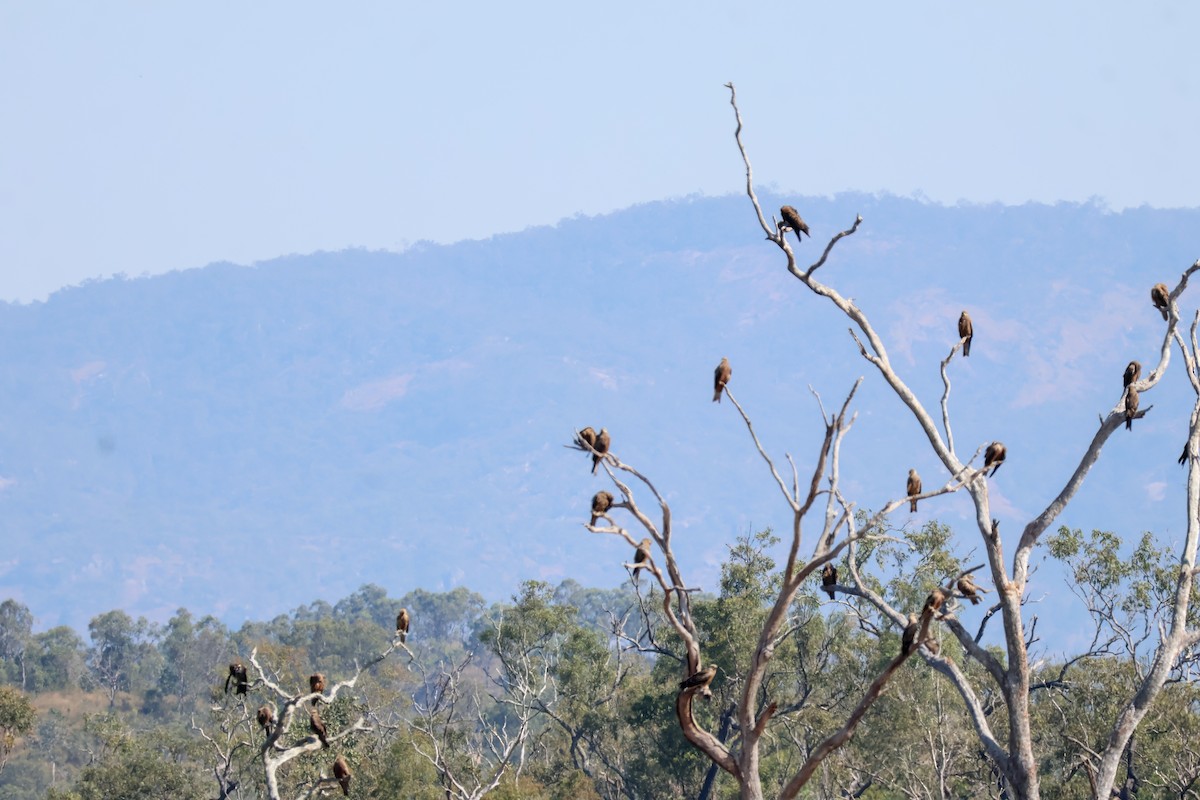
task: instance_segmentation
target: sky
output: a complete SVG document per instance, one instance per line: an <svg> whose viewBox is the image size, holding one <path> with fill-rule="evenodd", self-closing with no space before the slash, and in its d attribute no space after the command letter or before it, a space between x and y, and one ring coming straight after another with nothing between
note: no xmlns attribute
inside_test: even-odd
<svg viewBox="0 0 1200 800"><path fill-rule="evenodd" d="M153 274L223 261L248 264L285 254L358 247L399 251L420 240L453 243L667 198L743 191L745 174L734 146L727 81L736 83L758 185L818 196L847 190L884 191L945 203L1101 200L1111 206L1200 207L1200 160L1194 149L1200 125L1200 72L1193 60L1200 5L1180 2L895 3L834 3L434 3L81 4L52 2L0 4L0 300L35 301L63 286L110 274Z"/></svg>

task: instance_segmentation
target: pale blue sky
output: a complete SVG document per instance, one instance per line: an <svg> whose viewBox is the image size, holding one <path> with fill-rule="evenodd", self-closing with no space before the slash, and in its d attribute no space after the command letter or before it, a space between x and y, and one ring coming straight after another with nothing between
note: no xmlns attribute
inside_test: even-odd
<svg viewBox="0 0 1200 800"><path fill-rule="evenodd" d="M1178 2L1020 2L1005 3L518 3L256 3L250 4L6 3L0 13L0 299L33 299L89 277L124 272L131 275L349 246L398 250L419 239L450 242L692 193L725 194L743 187L724 81L737 83L758 181L805 194L883 190L942 201L1104 200L1113 206L1200 206L1200 71L1193 52L1200 5Z"/></svg>

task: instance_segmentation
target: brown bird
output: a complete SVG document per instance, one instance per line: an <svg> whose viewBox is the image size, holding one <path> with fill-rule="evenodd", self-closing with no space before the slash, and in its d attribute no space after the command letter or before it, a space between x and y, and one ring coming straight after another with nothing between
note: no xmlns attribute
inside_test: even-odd
<svg viewBox="0 0 1200 800"><path fill-rule="evenodd" d="M597 520L600 514L604 514L611 508L614 498L612 494L606 491L599 491L592 497L591 516L590 526L595 526Z"/></svg>
<svg viewBox="0 0 1200 800"><path fill-rule="evenodd" d="M321 742L323 747L329 747L327 735L327 728L318 711L314 710L310 712L310 730L315 733Z"/></svg>
<svg viewBox="0 0 1200 800"><path fill-rule="evenodd" d="M1139 396L1134 386L1131 385L1126 388L1125 401L1125 425L1127 430L1131 430L1133 420L1136 416L1139 403Z"/></svg>
<svg viewBox="0 0 1200 800"><path fill-rule="evenodd" d="M822 569L821 577L823 589L829 596L831 600L835 597L834 587L838 581L838 569L831 564L827 562Z"/></svg>
<svg viewBox="0 0 1200 800"><path fill-rule="evenodd" d="M635 550L634 564L644 564L650 557L652 545L652 540L649 538L643 538ZM639 579L638 574L642 567L635 566L632 571L632 580L636 585Z"/></svg>
<svg viewBox="0 0 1200 800"><path fill-rule="evenodd" d="M964 357L969 357L970 348L973 337L973 323L966 310L963 310L958 321L958 330L961 340L964 340L963 347L963 353Z"/></svg>
<svg viewBox="0 0 1200 800"><path fill-rule="evenodd" d="M598 465L604 456L609 450L611 442L611 438L606 429L602 427L593 446L596 452L593 456L593 464L592 473L595 474Z"/></svg>
<svg viewBox="0 0 1200 800"><path fill-rule="evenodd" d="M916 644L916 638L920 628L919 618L915 615L910 613L908 616L908 624L904 629L902 636L902 647L901 651L902 655L906 655L910 653Z"/></svg>
<svg viewBox="0 0 1200 800"><path fill-rule="evenodd" d="M321 673L315 673L309 677L310 689L310 693L320 693L324 691L325 685L325 676ZM318 698L313 697L312 705L316 706L318 702Z"/></svg>
<svg viewBox="0 0 1200 800"><path fill-rule="evenodd" d="M410 622L410 615L406 608L402 608L398 614L396 620L396 632L402 644L406 641L407 634L409 630Z"/></svg>
<svg viewBox="0 0 1200 800"><path fill-rule="evenodd" d="M970 574L961 577L957 582L957 587L960 593L974 605L980 604L981 600L977 593L987 593L988 590L975 584Z"/></svg>
<svg viewBox="0 0 1200 800"><path fill-rule="evenodd" d="M1006 448L1001 442L995 441L990 443L985 451L985 458L983 470L985 473L990 466L995 465L990 475L994 475L1006 458Z"/></svg>
<svg viewBox="0 0 1200 800"><path fill-rule="evenodd" d="M785 225L795 231L798 240L801 244L803 240L802 233L811 237L809 227L800 216L794 207L785 204L781 209L781 216Z"/></svg>
<svg viewBox="0 0 1200 800"><path fill-rule="evenodd" d="M1141 366L1138 361L1134 360L1127 365L1123 375L1123 383L1124 387L1128 387L1140 378Z"/></svg>
<svg viewBox="0 0 1200 800"><path fill-rule="evenodd" d="M596 440L596 432L592 427L588 426L578 432L576 441L579 446L585 449L594 447Z"/></svg>
<svg viewBox="0 0 1200 800"><path fill-rule="evenodd" d="M256 717L257 722L264 730L267 736L270 736L272 727L276 724L276 718L273 709L267 705L263 705L257 710Z"/></svg>
<svg viewBox="0 0 1200 800"><path fill-rule="evenodd" d="M1169 316L1169 289L1164 283L1158 283L1153 286L1150 293L1153 304L1160 312L1164 321L1168 320Z"/></svg>
<svg viewBox="0 0 1200 800"><path fill-rule="evenodd" d="M244 695L247 693L248 681L247 668L239 661L235 661L229 665L227 678L225 684L225 693L229 692L230 681L235 681L235 694L240 694Z"/></svg>
<svg viewBox="0 0 1200 800"><path fill-rule="evenodd" d="M333 775L337 780L343 792L344 796L348 796L352 776L347 763L342 755L339 755L334 762L332 768Z"/></svg>
<svg viewBox="0 0 1200 800"><path fill-rule="evenodd" d="M922 616L937 614L944 603L946 596L941 588L935 588L928 597L922 611Z"/></svg>
<svg viewBox="0 0 1200 800"><path fill-rule="evenodd" d="M687 691L706 690L711 683L715 676L717 671L717 666L714 664L693 674L688 678L680 682L680 689Z"/></svg>
<svg viewBox="0 0 1200 800"><path fill-rule="evenodd" d="M911 499L922 492L922 482L920 477L915 468L909 470L906 487L907 494ZM918 511L918 502L915 498L910 501L910 513Z"/></svg>
<svg viewBox="0 0 1200 800"><path fill-rule="evenodd" d="M722 393L726 385L730 379L732 370L727 358L723 357L721 361L714 371L714 393L713 402L720 402Z"/></svg>

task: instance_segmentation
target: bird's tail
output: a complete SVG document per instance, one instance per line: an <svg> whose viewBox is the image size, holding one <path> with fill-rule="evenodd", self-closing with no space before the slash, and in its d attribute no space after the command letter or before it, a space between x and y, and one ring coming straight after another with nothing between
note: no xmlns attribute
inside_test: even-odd
<svg viewBox="0 0 1200 800"><path fill-rule="evenodd" d="M973 605L978 605L982 600L978 597L973 595L968 597Z"/></svg>
<svg viewBox="0 0 1200 800"><path fill-rule="evenodd" d="M910 513L915 513L918 509L918 501L912 500L910 503Z"/></svg>
<svg viewBox="0 0 1200 800"><path fill-rule="evenodd" d="M714 392L713 402L721 403L722 387L718 387Z"/></svg>
<svg viewBox="0 0 1200 800"><path fill-rule="evenodd" d="M1166 321L1169 319L1169 314L1167 308L1160 308L1160 310L1163 320Z"/></svg>
<svg viewBox="0 0 1200 800"><path fill-rule="evenodd" d="M1126 417L1125 424L1126 430L1131 430L1133 415L1127 415Z"/></svg>
<svg viewBox="0 0 1200 800"><path fill-rule="evenodd" d="M965 357L969 357L972 337L967 337L964 343L963 353Z"/></svg>
<svg viewBox="0 0 1200 800"><path fill-rule="evenodd" d="M600 460L599 456L593 455L593 463L592 474L595 474Z"/></svg>

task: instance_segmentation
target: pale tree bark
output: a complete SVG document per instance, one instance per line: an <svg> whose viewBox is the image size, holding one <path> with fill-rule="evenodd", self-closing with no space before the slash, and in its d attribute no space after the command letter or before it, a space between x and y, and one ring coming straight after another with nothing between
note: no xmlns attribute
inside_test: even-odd
<svg viewBox="0 0 1200 800"><path fill-rule="evenodd" d="M921 647L923 659L955 685L965 703L984 748L1001 773L1011 798L1038 800L1040 791L1029 711L1031 685L1027 633L1022 614L1032 552L1046 530L1075 496L1112 433L1124 423L1124 392L1113 409L1101 416L1100 426L1058 495L1022 532L1009 573L996 521L991 518L987 478L983 469L971 466L984 447L964 462L955 451L950 422L948 364L963 342L956 344L940 366L945 388L940 402L944 437L933 418L892 366L887 350L862 309L814 276L838 240L855 232L863 221L859 215L850 228L832 237L818 261L801 270L782 223L768 221L755 193L751 165L741 134L743 126L733 84L728 84L737 125L735 138L746 168L747 192L765 237L784 252L788 272L818 296L828 299L854 324L850 332L863 358L872 364L909 411L949 475L948 491L965 490L973 500L977 525L997 597L1005 650L1004 664L993 657L955 620L953 605L938 615L971 656L979 660L996 686L1007 709L1007 730L1002 737L992 733L975 687L954 663ZM1188 535L1181 547L1178 589L1169 630L1164 631L1150 671L1117 720L1107 747L1098 757L1095 797L1107 799L1126 743L1163 684L1182 648L1196 642L1198 634L1187 629L1186 618L1194 572L1200 490L1197 455L1200 451L1200 383L1196 376L1195 325L1190 351L1176 331L1178 316L1176 302L1199 263L1191 265L1171 292L1170 311L1157 365L1134 386L1141 395L1155 388L1169 365L1172 339L1179 341L1198 400L1189 429ZM905 617L866 590L855 574L854 591L868 598L883 614L902 626ZM1142 417L1154 407L1145 405L1135 416Z"/></svg>

